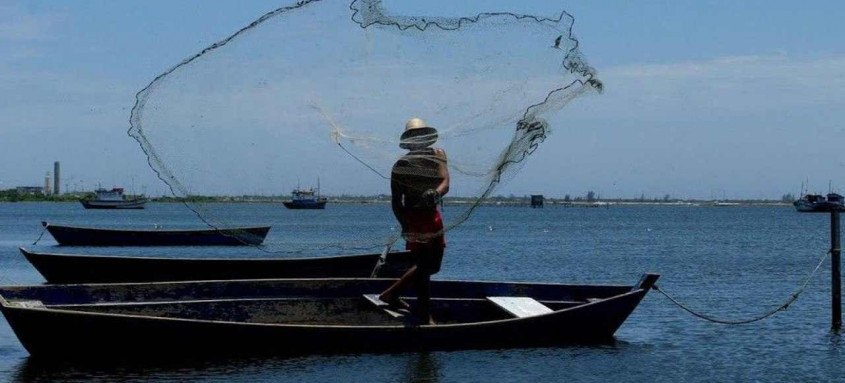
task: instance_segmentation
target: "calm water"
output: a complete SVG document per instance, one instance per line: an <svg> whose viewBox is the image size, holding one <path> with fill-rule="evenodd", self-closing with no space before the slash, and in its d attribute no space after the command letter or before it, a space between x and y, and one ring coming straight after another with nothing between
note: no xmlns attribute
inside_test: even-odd
<svg viewBox="0 0 845 383"><path fill-rule="evenodd" d="M616 335L617 343L609 346L364 355L318 356L289 359L268 358L224 361L176 361L171 363L111 365L71 365L30 359L5 322L0 319L0 381L216 381L239 382L270 381L325 382L330 381L375 382L414 381L437 382L498 381L690 381L784 381L807 382L842 381L845 370L841 337L830 333L830 266L826 262L797 302L769 320L741 326L727 326L703 322L678 309L657 292L650 293ZM449 245L440 278L603 283L634 283L646 270L661 273L660 286L691 306L723 319L745 319L776 307L795 291L829 247L827 215L799 214L785 207L613 207L608 209L491 207L479 209L470 221L448 234ZM0 283L21 284L44 282L16 250L18 246L29 246L41 233L40 220L62 223L136 227L200 225L196 218L178 204L152 204L144 211L85 211L77 204L0 204ZM314 240L308 233L316 232L343 240L387 232L393 224L388 205L329 206L326 211L289 211L274 205L236 204L218 207L231 210L232 222L274 224L267 241L273 244ZM179 249L183 254L213 256L269 256L253 249ZM96 249L99 253L162 254L174 249L111 249ZM43 250L59 250L47 233L36 248ZM68 252L85 252L93 249L60 248Z"/></svg>

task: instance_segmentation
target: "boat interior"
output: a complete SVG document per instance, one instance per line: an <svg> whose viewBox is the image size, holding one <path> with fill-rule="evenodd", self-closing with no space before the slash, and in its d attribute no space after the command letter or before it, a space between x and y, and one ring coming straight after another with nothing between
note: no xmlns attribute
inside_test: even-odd
<svg viewBox="0 0 845 383"><path fill-rule="evenodd" d="M405 298L411 310L386 310L374 305L362 296L346 298L270 299L242 299L207 301L185 301L181 302L56 305L49 308L90 312L201 320L222 321L244 323L332 325L397 325L415 319L411 313L416 305L416 299ZM515 316L486 299L456 299L441 298L432 300L432 315L441 323L469 323L514 318ZM571 301L538 301L553 311L588 303ZM395 316L391 311L401 314Z"/></svg>

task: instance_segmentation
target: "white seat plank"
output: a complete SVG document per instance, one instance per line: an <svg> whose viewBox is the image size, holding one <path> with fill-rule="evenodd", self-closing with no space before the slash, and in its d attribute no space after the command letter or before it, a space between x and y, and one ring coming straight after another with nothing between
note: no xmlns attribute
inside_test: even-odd
<svg viewBox="0 0 845 383"><path fill-rule="evenodd" d="M487 297L487 299L514 316L518 318L522 318L544 314L552 312L553 310L532 298L530 297Z"/></svg>
<svg viewBox="0 0 845 383"><path fill-rule="evenodd" d="M388 303L381 300L378 294L364 294L363 297L377 307L381 309L386 313L395 318L399 318L404 317L407 312L408 311L404 309L391 307Z"/></svg>

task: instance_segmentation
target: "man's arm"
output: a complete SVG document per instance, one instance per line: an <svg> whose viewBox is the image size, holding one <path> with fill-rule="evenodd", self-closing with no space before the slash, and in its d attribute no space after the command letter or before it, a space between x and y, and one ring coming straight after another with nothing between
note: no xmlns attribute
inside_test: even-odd
<svg viewBox="0 0 845 383"><path fill-rule="evenodd" d="M393 213L400 225L404 234L406 225L404 218L403 209L404 207L403 202L404 186L391 176L391 204Z"/></svg>
<svg viewBox="0 0 845 383"><path fill-rule="evenodd" d="M436 190L441 197L448 193L450 186L450 178L447 163L447 158L444 150L437 148L439 149L435 149L435 157L437 158L438 168L438 175L444 180L437 186Z"/></svg>

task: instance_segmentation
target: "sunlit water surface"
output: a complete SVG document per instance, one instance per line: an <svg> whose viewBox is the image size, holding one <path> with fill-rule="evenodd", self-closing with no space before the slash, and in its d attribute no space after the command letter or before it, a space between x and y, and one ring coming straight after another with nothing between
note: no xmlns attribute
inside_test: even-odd
<svg viewBox="0 0 845 383"><path fill-rule="evenodd" d="M704 322L678 309L657 292L651 292L618 332L614 345L526 349L322 356L203 361L187 359L165 363L140 361L124 364L70 364L30 359L4 320L0 320L0 381L215 381L238 382L277 381L315 382L342 381L509 382L514 381L643 382L782 381L809 382L842 381L845 371L841 337L830 332L830 262L824 264L798 301L770 319L748 325L728 326ZM661 273L660 286L690 306L722 319L746 319L777 307L795 291L829 248L828 216L796 213L791 207L615 206L608 208L563 208L487 207L479 209L469 222L449 233L447 253L438 279L457 279L632 284L645 272ZM17 251L18 246L30 246L42 231L39 222L143 228L201 226L197 218L180 204L150 204L144 211L87 211L72 203L0 203L0 280L4 284L38 284L44 281ZM273 224L267 240L271 247L290 241L320 240L309 233L333 233L338 241L355 242L355 238L387 235L395 225L388 205L329 205L325 211L290 211L273 204L221 204L215 209L229 209L232 224ZM267 254L253 249L215 248L58 248L48 233L34 248L49 251L154 255L174 254L215 257L250 256L296 256Z"/></svg>

